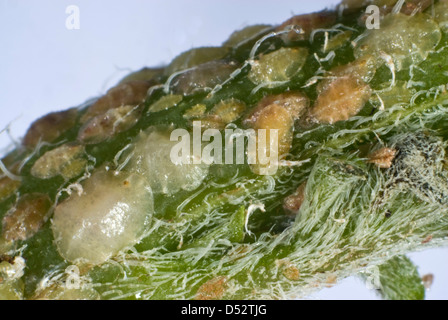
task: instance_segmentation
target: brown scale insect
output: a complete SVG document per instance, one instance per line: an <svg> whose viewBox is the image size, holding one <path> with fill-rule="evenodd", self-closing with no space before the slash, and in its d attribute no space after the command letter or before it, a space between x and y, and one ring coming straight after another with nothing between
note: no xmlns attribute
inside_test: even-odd
<svg viewBox="0 0 448 320"><path fill-rule="evenodd" d="M286 109L293 119L297 121L309 106L309 100L307 96L302 93L298 91L290 91L284 93L273 95L269 95L260 100L257 105L250 114L245 121L246 124L256 121L263 109L272 104L278 105Z"/></svg>
<svg viewBox="0 0 448 320"><path fill-rule="evenodd" d="M424 244L428 243L432 241L433 237L432 235L429 235L420 243Z"/></svg>
<svg viewBox="0 0 448 320"><path fill-rule="evenodd" d="M332 25L336 22L337 18L337 11L327 11L325 10L323 11L307 14L297 15L289 19L276 28L276 31L280 31L284 30L287 26L297 26L301 28L302 32L298 33L294 31L289 32L286 36L284 40L291 41L306 40L310 34L312 30L327 27Z"/></svg>
<svg viewBox="0 0 448 320"><path fill-rule="evenodd" d="M112 88L102 97L97 100L94 104L89 107L86 112L81 118L81 122L85 123L96 116L103 115L110 110L116 108L129 105L135 106L143 102L146 97L148 89L155 83L148 81L140 81L136 80L134 81L129 81Z"/></svg>
<svg viewBox="0 0 448 320"><path fill-rule="evenodd" d="M20 185L20 181L16 181L11 179L7 177L3 177L1 178L0 179L0 200L3 200L7 198L16 192Z"/></svg>
<svg viewBox="0 0 448 320"><path fill-rule="evenodd" d="M393 161L397 153L397 150L390 148L384 147L380 149L375 151L370 154L369 154L367 162L369 163L373 163L374 164L380 168L386 169L391 167Z"/></svg>
<svg viewBox="0 0 448 320"><path fill-rule="evenodd" d="M39 142L51 142L58 138L66 131L74 126L76 122L77 114L78 113L76 107L68 110L64 111L50 113L32 123L32 124L25 135L22 142L23 145L29 148L35 148Z"/></svg>
<svg viewBox="0 0 448 320"><path fill-rule="evenodd" d="M31 169L31 174L36 177L42 179L48 179L60 175L68 180L78 175L83 171L87 161L83 158L84 152L84 146L71 143L67 143L47 152L36 161Z"/></svg>
<svg viewBox="0 0 448 320"><path fill-rule="evenodd" d="M228 279L224 276L218 276L211 279L206 282L202 285L201 285L196 294L195 300L214 300L221 299L225 293L227 287L227 283Z"/></svg>
<svg viewBox="0 0 448 320"><path fill-rule="evenodd" d="M298 268L288 259L281 259L276 261L276 265L280 268L283 275L287 279L292 281L296 281L300 279L300 272Z"/></svg>
<svg viewBox="0 0 448 320"><path fill-rule="evenodd" d="M226 125L239 119L246 109L246 104L243 102L236 99L231 98L231 99L221 101L214 106L209 112L205 113L206 109L206 105L197 105L191 110L190 114L186 116L184 115L185 118L191 120L201 120L201 127L207 129L212 128L221 130L225 129Z"/></svg>
<svg viewBox="0 0 448 320"><path fill-rule="evenodd" d="M259 59L251 61L251 69L248 75L249 80L256 85L270 87L273 82L282 82L290 80L293 77L301 70L306 61L309 51L305 48L281 48L266 54L260 54Z"/></svg>
<svg viewBox="0 0 448 320"><path fill-rule="evenodd" d="M347 120L354 116L359 112L370 97L372 92L370 86L363 81L358 75L352 74L348 75L337 76L334 78L327 79L320 83L317 89L318 93L318 97L314 105L310 111L311 120L317 121L319 123L325 123L332 124L339 121Z"/></svg>
<svg viewBox="0 0 448 320"><path fill-rule="evenodd" d="M48 195L39 193L24 194L18 201L15 207L11 209L3 219L3 236L7 241L26 240L35 234L42 226L45 222L52 205L52 203Z"/></svg>
<svg viewBox="0 0 448 320"><path fill-rule="evenodd" d="M17 191L21 184L20 179L14 179L6 174L4 174L0 169L0 201L4 200L12 195ZM20 164L23 159L26 155L26 154L22 148L17 152L13 152L2 158L1 161L5 167L11 174L16 176L20 176Z"/></svg>
<svg viewBox="0 0 448 320"><path fill-rule="evenodd" d="M228 49L224 47L199 47L201 48L196 48L186 51L175 57L173 61L165 68L164 75L169 76L176 72L192 68L200 65L206 63L218 60L224 58L228 51Z"/></svg>
<svg viewBox="0 0 448 320"><path fill-rule="evenodd" d="M407 0L403 5L400 10L400 12L406 15L414 15L422 12L428 8L432 4L433 0ZM390 13L391 13L396 3L396 1L389 4L379 5L379 12L381 18ZM358 21L358 25L365 26L366 20L372 14L364 13L359 17ZM364 3L359 3L358 8L359 8L366 4ZM372 1L372 4L374 4L379 1Z"/></svg>
<svg viewBox="0 0 448 320"><path fill-rule="evenodd" d="M150 106L148 112L156 112L169 109L177 105L182 101L183 97L182 95L174 95L171 94L163 96L162 97Z"/></svg>
<svg viewBox="0 0 448 320"><path fill-rule="evenodd" d="M305 182L300 185L299 186L295 192L285 198L283 202L283 207L285 211L289 214L293 216L297 214L299 212L300 208L303 203L305 199L305 194L306 182Z"/></svg>
<svg viewBox="0 0 448 320"><path fill-rule="evenodd" d="M222 83L229 78L232 73L238 68L238 63L232 61L218 60L201 64L193 69L180 74L173 80L171 89L176 94L188 95L197 91L201 91L214 88L218 84Z"/></svg>
<svg viewBox="0 0 448 320"><path fill-rule="evenodd" d="M78 134L78 140L84 143L91 144L99 143L106 140L114 135L129 129L138 122L143 110L143 105L138 106L126 105L109 110L103 114L94 117L84 124L81 128Z"/></svg>
<svg viewBox="0 0 448 320"><path fill-rule="evenodd" d="M8 262L9 264L13 264L14 262L14 257L12 257L8 255L2 255L4 254L0 255L0 263L4 261Z"/></svg>
<svg viewBox="0 0 448 320"><path fill-rule="evenodd" d="M301 125L306 127L315 122L332 124L339 121L347 120L358 113L371 96L372 91L370 87L367 83L374 76L376 67L374 58L370 55L365 56L345 65L335 67L325 74L325 79L320 82L317 86L317 90L318 96L313 106L310 110L307 117L302 121Z"/></svg>
<svg viewBox="0 0 448 320"><path fill-rule="evenodd" d="M278 154L280 158L289 152L292 144L295 120L299 118L304 111L308 106L308 99L304 94L294 91L282 94L268 96L260 100L256 107L253 110L245 119L242 123L246 126L256 130L263 129L269 130L266 136L268 142L270 138L270 129L278 130ZM254 165L252 168L256 173L263 167L259 165ZM270 154L271 150L268 150L267 154Z"/></svg>
<svg viewBox="0 0 448 320"><path fill-rule="evenodd" d="M426 289L430 289L433 283L434 279L434 275L432 274L424 274L426 275L422 276L422 280L423 284Z"/></svg>

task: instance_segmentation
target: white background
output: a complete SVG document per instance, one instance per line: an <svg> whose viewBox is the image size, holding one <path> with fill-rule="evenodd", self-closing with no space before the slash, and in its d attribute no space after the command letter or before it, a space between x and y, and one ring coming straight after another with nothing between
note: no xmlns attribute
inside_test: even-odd
<svg viewBox="0 0 448 320"><path fill-rule="evenodd" d="M38 0L0 0L0 129L10 124L12 136L16 138L22 137L33 120L51 111L56 111L79 105L89 98L103 94L122 77L131 71L147 66L159 66L167 63L178 54L193 47L219 45L235 30L251 24L279 24L294 14L310 12L337 4L338 0L305 1L291 0L153 0L102 1L98 0ZM432 289L426 294L428 299L448 299L448 249L434 249L425 252L409 255L418 265L421 274L432 273L436 276ZM334 288L326 289L310 298L327 299L376 299L376 295L365 287L361 281L351 278L343 281ZM66 7L74 4L80 8L80 30L66 30ZM11 138L5 133L0 136L0 148L4 148L11 144Z"/></svg>

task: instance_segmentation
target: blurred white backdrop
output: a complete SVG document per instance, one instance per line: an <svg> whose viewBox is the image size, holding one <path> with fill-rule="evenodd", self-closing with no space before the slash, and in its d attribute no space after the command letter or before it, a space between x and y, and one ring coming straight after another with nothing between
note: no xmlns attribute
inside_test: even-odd
<svg viewBox="0 0 448 320"><path fill-rule="evenodd" d="M93 97L103 94L121 78L128 73L146 66L159 66L167 63L178 54L193 47L220 45L233 31L252 24L279 24L294 14L316 11L337 4L338 0L299 1L295 0L216 0L212 1L196 0L59 0L0 0L0 129L10 125L11 137L17 139L23 136L32 121L48 112L61 110L78 105ZM435 249L411 255L412 260L418 264L421 275L432 272L435 277L434 283L427 295L427 299L448 299L448 249ZM360 280L349 278L330 289L325 289L309 298L324 299L377 299L376 293L367 289ZM80 26L79 30L67 30L66 25L66 9L70 4L79 7ZM4 132L0 137L0 150L10 146L12 139Z"/></svg>

